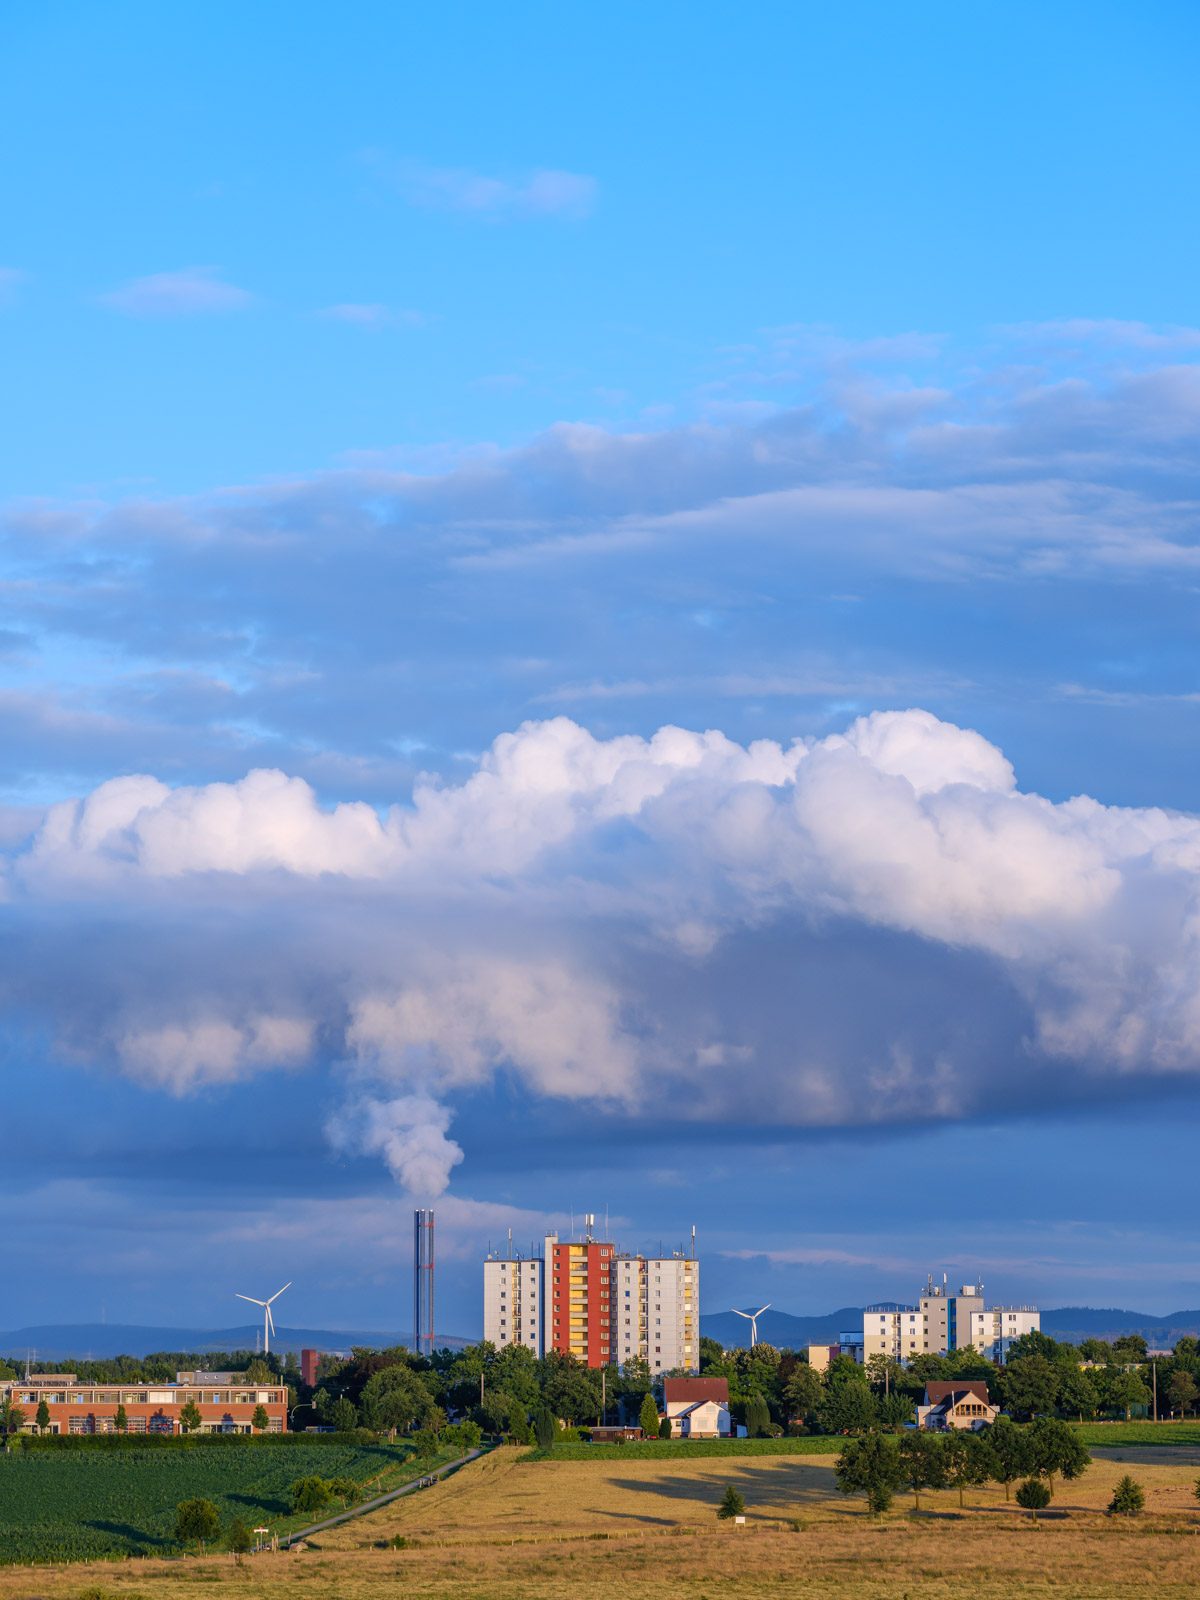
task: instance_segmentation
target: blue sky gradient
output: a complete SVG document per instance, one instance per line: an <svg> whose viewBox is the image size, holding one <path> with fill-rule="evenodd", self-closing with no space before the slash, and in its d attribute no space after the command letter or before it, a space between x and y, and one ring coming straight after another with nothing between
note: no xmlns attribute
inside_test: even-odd
<svg viewBox="0 0 1200 1600"><path fill-rule="evenodd" d="M248 1273L295 1278L291 1323L406 1326L407 1205L437 1197L447 1330L478 1331L480 1247L607 1207L630 1246L701 1231L709 1311L763 1297L799 1313L907 1294L927 1270L979 1271L999 1295L1167 1310L1200 1303L1200 1266L1185 1221L1199 1064L1196 614L1200 318L1193 183L1198 19L1187 6L841 6L387 7L86 6L52 3L5 20L0 99L8 149L0 269L0 916L3 1073L11 1102L65 1107L54 1133L24 1141L0 1180L28 1241L78 1268L24 1284L11 1324L78 1316L223 1324Z"/></svg>

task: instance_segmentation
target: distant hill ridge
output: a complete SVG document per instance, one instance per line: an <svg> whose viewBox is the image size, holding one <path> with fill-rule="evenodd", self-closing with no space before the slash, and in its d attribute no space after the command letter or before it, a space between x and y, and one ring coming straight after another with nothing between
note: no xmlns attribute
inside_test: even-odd
<svg viewBox="0 0 1200 1600"><path fill-rule="evenodd" d="M1064 1307L1041 1311L1041 1330L1056 1339L1075 1344L1086 1338L1110 1340L1126 1335L1141 1335L1150 1345L1171 1345L1182 1335L1200 1336L1200 1310L1186 1310L1159 1317L1146 1313L1114 1308ZM848 1307L820 1316L797 1316L771 1308L757 1317L758 1339L782 1347L801 1348L809 1343L835 1342L842 1331L861 1333L864 1307ZM718 1340L727 1348L749 1345L750 1323L731 1311L700 1316L700 1335Z"/></svg>
<svg viewBox="0 0 1200 1600"><path fill-rule="evenodd" d="M154 1352L169 1351L202 1355L209 1352L252 1351L263 1330L260 1322L223 1329L175 1328L107 1323L34 1325L0 1333L0 1357L24 1359L26 1352L36 1350L36 1360L59 1361L90 1358L100 1359L123 1355L142 1357ZM274 1349L284 1352L312 1348L320 1350L347 1350L356 1345L380 1348L412 1344L411 1332L377 1332L279 1327L271 1340ZM437 1334L436 1344L458 1348L469 1342L461 1337Z"/></svg>

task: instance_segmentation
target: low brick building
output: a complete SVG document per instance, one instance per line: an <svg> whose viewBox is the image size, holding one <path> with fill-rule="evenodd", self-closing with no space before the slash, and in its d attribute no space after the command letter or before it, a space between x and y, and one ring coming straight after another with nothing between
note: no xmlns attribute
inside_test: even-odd
<svg viewBox="0 0 1200 1600"><path fill-rule="evenodd" d="M189 1402L195 1403L201 1418L198 1433L252 1433L254 1412L261 1404L269 1418L267 1432L287 1432L288 1389L284 1386L252 1385L237 1381L242 1375L193 1373L182 1376L210 1381L167 1384L104 1384L78 1383L74 1374L42 1374L3 1383L0 1391L25 1413L22 1431L36 1431L36 1411L44 1399L51 1416L46 1432L56 1434L90 1434L115 1432L118 1408L124 1406L127 1431L132 1434L176 1434L181 1432L180 1413Z"/></svg>

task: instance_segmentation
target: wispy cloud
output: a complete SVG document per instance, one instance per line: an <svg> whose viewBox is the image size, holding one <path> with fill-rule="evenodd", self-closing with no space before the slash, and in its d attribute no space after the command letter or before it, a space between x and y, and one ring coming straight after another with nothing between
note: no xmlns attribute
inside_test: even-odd
<svg viewBox="0 0 1200 1600"><path fill-rule="evenodd" d="M494 220L551 217L580 219L590 214L596 202L597 184L593 177L558 169L539 169L520 177L496 177L464 168L439 168L412 159L385 164L390 182L411 205L454 211Z"/></svg>
<svg viewBox="0 0 1200 1600"><path fill-rule="evenodd" d="M381 303L346 302L324 307L319 314L327 319L372 331L398 327L415 328L427 326L432 319L427 314L411 309L397 309Z"/></svg>
<svg viewBox="0 0 1200 1600"><path fill-rule="evenodd" d="M136 317L167 317L226 313L244 310L254 303L254 296L248 291L226 281L217 267L195 266L172 272L153 274L135 279L99 297L101 303L125 315Z"/></svg>

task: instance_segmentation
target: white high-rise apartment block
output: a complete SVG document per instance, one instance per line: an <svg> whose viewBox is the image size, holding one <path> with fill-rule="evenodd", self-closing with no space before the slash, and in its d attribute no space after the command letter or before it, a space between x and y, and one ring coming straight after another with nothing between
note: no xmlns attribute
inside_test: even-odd
<svg viewBox="0 0 1200 1600"><path fill-rule="evenodd" d="M554 1349L575 1355L592 1366L643 1358L653 1374L699 1371L699 1261L682 1253L654 1258L618 1253L613 1245L595 1240L589 1232L584 1242L563 1244L554 1233L545 1237L543 1258L511 1259L489 1256L484 1263L484 1337L499 1347L519 1342L537 1356Z"/></svg>
<svg viewBox="0 0 1200 1600"><path fill-rule="evenodd" d="M656 1258L617 1256L613 1268L613 1328L615 1360L622 1363L637 1356L646 1360L652 1374L674 1370L699 1372L699 1298L700 1268L698 1260L679 1256Z"/></svg>
<svg viewBox="0 0 1200 1600"><path fill-rule="evenodd" d="M986 1306L982 1285L966 1285L953 1295L945 1284L936 1287L931 1279L915 1305L901 1306L890 1304L867 1307L863 1317L862 1360L881 1352L905 1362L920 1354L946 1354L953 1350L974 1347L984 1358L1004 1364L1012 1342L1027 1332L1040 1330L1040 1314L1036 1306Z"/></svg>
<svg viewBox="0 0 1200 1600"><path fill-rule="evenodd" d="M544 1263L540 1258L505 1260L489 1258L484 1262L484 1338L499 1347L512 1343L522 1344L539 1358L544 1352L543 1331Z"/></svg>

